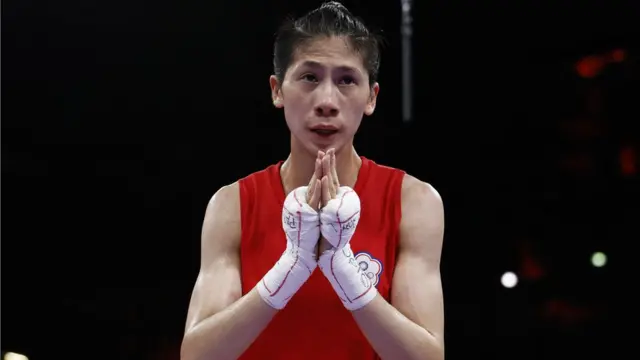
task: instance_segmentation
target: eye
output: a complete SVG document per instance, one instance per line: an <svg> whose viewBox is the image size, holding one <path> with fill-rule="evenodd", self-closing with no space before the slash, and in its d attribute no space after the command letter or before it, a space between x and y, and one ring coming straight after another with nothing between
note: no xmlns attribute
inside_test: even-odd
<svg viewBox="0 0 640 360"><path fill-rule="evenodd" d="M317 80L316 76L312 74L308 73L301 76L301 78L302 80L310 82L316 82Z"/></svg>
<svg viewBox="0 0 640 360"><path fill-rule="evenodd" d="M356 81L354 77L350 76L345 76L340 79L340 84L345 85L349 85L356 84Z"/></svg>

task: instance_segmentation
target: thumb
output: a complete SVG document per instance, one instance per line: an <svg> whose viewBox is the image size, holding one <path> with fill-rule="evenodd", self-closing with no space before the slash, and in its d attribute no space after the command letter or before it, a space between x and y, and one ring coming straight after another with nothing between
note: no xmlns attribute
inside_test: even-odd
<svg viewBox="0 0 640 360"><path fill-rule="evenodd" d="M321 181L318 179L316 179L316 182L309 188L314 190L312 190L312 195L309 200L308 203L314 210L318 210L319 206L321 191L320 192L321 185Z"/></svg>
<svg viewBox="0 0 640 360"><path fill-rule="evenodd" d="M321 161L318 159L316 159L315 168L314 172L310 180L307 191L307 197L306 199L308 204L314 207L313 202L311 201L314 196L317 193L319 193L319 188L321 187L316 187L316 182L319 181L319 177L321 166Z"/></svg>
<svg viewBox="0 0 640 360"><path fill-rule="evenodd" d="M322 205L323 207L327 205L327 204L331 199L329 191L329 181L328 176L324 175L322 178L321 183L322 201Z"/></svg>

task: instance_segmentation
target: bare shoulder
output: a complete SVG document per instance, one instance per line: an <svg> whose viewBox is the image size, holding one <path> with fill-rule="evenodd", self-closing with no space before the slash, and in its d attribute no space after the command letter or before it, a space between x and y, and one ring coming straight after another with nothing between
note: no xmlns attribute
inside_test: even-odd
<svg viewBox="0 0 640 360"><path fill-rule="evenodd" d="M411 218L414 216L420 216L433 219L437 222L443 219L444 211L442 198L436 189L430 184L407 174L404 177L402 185L402 202L403 218ZM424 210L428 210L428 214L423 213Z"/></svg>
<svg viewBox="0 0 640 360"><path fill-rule="evenodd" d="M407 174L403 179L402 190L402 218L400 226L401 235L400 246L417 251L429 253L433 256L437 254L437 258L431 259L439 261L440 254L442 246L444 230L444 210L443 201L437 190L430 184Z"/></svg>
<svg viewBox="0 0 640 360"><path fill-rule="evenodd" d="M202 231L202 255L203 265L206 265L208 256L213 254L210 252L218 253L223 250L229 251L239 247L241 232L241 212L239 183L236 182L222 187L210 198L206 211Z"/></svg>
<svg viewBox="0 0 640 360"><path fill-rule="evenodd" d="M210 200L207 208L207 212L212 211L218 211L223 210L230 207L234 207L239 210L240 206L239 183L235 181L234 183L226 185L217 190L213 195Z"/></svg>

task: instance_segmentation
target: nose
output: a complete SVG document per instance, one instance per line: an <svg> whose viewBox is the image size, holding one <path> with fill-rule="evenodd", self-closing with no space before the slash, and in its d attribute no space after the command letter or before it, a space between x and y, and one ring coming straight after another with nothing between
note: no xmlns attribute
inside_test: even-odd
<svg viewBox="0 0 640 360"><path fill-rule="evenodd" d="M318 97L318 102L314 108L316 116L321 117L336 117L339 112L337 105L335 90L331 84L324 84L316 89Z"/></svg>
<svg viewBox="0 0 640 360"><path fill-rule="evenodd" d="M331 102L324 101L316 106L315 108L315 112L318 117L336 117L338 114L338 108Z"/></svg>

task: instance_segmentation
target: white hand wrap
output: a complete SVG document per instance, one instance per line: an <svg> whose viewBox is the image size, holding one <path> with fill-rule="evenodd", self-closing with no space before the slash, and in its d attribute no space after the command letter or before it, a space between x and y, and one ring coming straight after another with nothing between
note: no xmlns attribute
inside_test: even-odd
<svg viewBox="0 0 640 360"><path fill-rule="evenodd" d="M360 216L360 200L354 190L348 187L340 187L337 193L336 199L330 200L322 210L320 215L321 227L321 233L326 240L333 245L332 249L324 251L321 255L318 264L347 309L353 311L365 306L376 297L377 291L372 282L361 269L354 256L349 244L351 238L355 232Z"/></svg>
<svg viewBox="0 0 640 360"><path fill-rule="evenodd" d="M318 213L306 203L307 187L300 187L291 192L285 200L282 215L283 228L286 236L287 244L286 249L279 260L257 285L259 294L267 304L276 309L283 309L291 298L308 279L317 266L316 257L316 247L320 234Z"/></svg>

